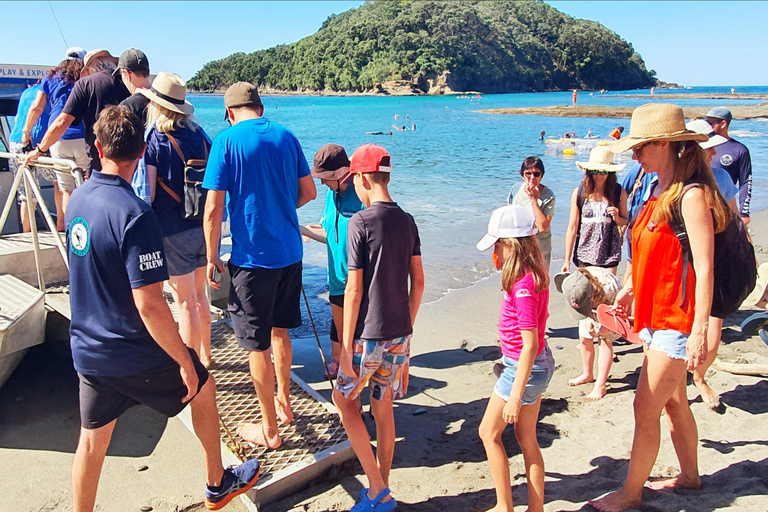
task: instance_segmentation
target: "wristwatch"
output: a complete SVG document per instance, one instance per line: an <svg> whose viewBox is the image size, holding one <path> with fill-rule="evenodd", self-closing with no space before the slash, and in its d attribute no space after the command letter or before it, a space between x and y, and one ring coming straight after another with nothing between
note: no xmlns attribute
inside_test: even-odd
<svg viewBox="0 0 768 512"><path fill-rule="evenodd" d="M43 150L40 145L41 144L38 144L35 149L39 152L40 156L43 156L50 157L50 148L47 150Z"/></svg>

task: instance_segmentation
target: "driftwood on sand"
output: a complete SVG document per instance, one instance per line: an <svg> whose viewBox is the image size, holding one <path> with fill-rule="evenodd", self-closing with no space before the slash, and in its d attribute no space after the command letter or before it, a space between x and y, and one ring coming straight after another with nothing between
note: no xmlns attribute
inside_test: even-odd
<svg viewBox="0 0 768 512"><path fill-rule="evenodd" d="M742 363L730 363L721 361L716 358L711 366L717 370L738 375L761 376L768 377L768 365L764 364Z"/></svg>
<svg viewBox="0 0 768 512"><path fill-rule="evenodd" d="M597 117L620 118L630 118L635 107L617 107L593 105L561 105L557 106L513 108L485 109L477 111L482 113L497 114L550 116L563 117ZM754 105L728 105L734 119L768 118L768 102ZM705 117L711 106L685 106L683 108L686 118Z"/></svg>

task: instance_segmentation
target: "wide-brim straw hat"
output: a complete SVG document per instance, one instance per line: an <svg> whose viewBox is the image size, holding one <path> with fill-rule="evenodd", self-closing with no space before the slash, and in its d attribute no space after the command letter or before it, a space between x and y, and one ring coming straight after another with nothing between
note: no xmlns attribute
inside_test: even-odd
<svg viewBox="0 0 768 512"><path fill-rule="evenodd" d="M186 115L190 115L194 112L194 108L189 102L185 100L186 94L186 82L177 75L161 71L157 75L152 84L150 89L141 89L137 91L145 96L151 101L171 111Z"/></svg>
<svg viewBox="0 0 768 512"><path fill-rule="evenodd" d="M613 153L608 146L597 146L590 151L589 161L585 162L580 161L576 161L576 164L579 169L587 171L590 170L600 170L614 172L624 169L627 164L613 164Z"/></svg>
<svg viewBox="0 0 768 512"><path fill-rule="evenodd" d="M703 142L709 139L707 135L697 133L687 129L685 123L685 116L681 107L675 105L657 103L642 105L633 111L631 119L630 132L628 136L617 141L611 148L612 153L622 153L646 142L661 141L691 141Z"/></svg>

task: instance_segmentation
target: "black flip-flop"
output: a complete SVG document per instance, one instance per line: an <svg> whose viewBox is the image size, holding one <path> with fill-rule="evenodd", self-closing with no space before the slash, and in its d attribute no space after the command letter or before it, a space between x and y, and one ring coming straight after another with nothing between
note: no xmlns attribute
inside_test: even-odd
<svg viewBox="0 0 768 512"><path fill-rule="evenodd" d="M758 332L768 321L768 311L753 313L743 321L740 326L741 330L745 335L752 336L758 333Z"/></svg>

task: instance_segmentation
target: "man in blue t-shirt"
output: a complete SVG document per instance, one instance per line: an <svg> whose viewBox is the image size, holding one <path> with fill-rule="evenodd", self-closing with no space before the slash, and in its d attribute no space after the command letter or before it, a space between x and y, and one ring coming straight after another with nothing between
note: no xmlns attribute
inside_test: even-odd
<svg viewBox="0 0 768 512"><path fill-rule="evenodd" d="M750 217L749 206L752 190L752 170L750 153L745 145L729 137L728 131L732 118L730 110L724 107L714 107L707 113L706 119L716 134L726 138L725 142L714 147L716 151L713 164L721 167L727 171L734 184L738 184L739 190L738 196L739 212L745 224L749 223Z"/></svg>
<svg viewBox="0 0 768 512"><path fill-rule="evenodd" d="M195 431L203 446L206 462L206 508L220 509L235 496L248 490L258 479L258 463L254 458L237 467L224 469L221 463L218 416L215 399L215 385L193 351L184 345L162 291L163 281L168 278L160 226L151 208L134 194L129 184L145 146L141 120L125 108L111 106L104 109L94 127L95 141L103 166L81 187L74 191L66 214L70 275L71 324L70 331L72 356L80 381L79 392L81 431L73 465L73 489L74 511L93 511L99 475L117 418L131 407L143 404L169 416L175 416L190 403Z"/></svg>
<svg viewBox="0 0 768 512"><path fill-rule="evenodd" d="M214 278L214 268L220 272L224 270L219 254L221 223L227 194L232 248L229 264L231 283L228 309L239 345L249 352L250 369L260 404L263 421L259 423L242 423L238 428L239 435L247 441L274 449L282 444L277 427L277 417L285 425L293 420L290 403L290 376L292 349L288 329L301 326L300 300L303 247L296 209L316 197L316 189L300 145L295 136L286 128L263 117L264 108L255 85L239 81L226 91L224 99L227 119L233 126L219 134L213 142L207 164L203 187L208 190L204 221L208 263L207 272L211 286L219 287ZM277 376L277 397L273 395ZM269 349L273 347L274 365Z"/></svg>
<svg viewBox="0 0 768 512"><path fill-rule="evenodd" d="M357 212L365 208L352 185L344 182L350 170L350 162L343 147L335 144L326 144L314 156L314 163L311 173L313 177L321 180L328 188L324 210L319 225L307 227L321 229L325 237L328 261L327 278L332 314L330 336L332 352L332 358L326 370L326 378L335 379L338 372L341 347L344 299L344 294L348 273L347 226L351 217Z"/></svg>

